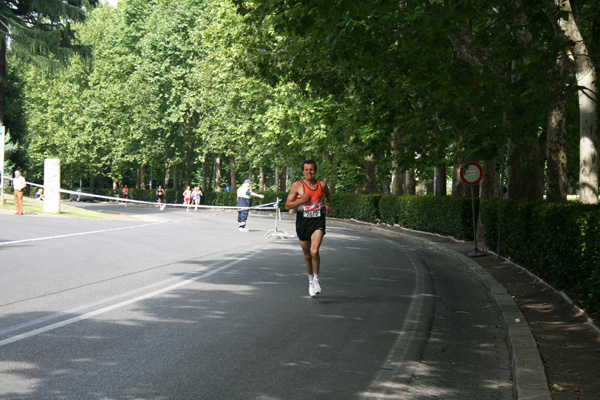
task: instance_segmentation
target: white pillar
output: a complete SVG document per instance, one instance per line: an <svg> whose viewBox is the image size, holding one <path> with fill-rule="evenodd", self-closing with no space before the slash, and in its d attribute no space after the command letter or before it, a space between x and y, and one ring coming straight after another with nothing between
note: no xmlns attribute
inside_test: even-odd
<svg viewBox="0 0 600 400"><path fill-rule="evenodd" d="M0 129L0 175L1 173L0 180L0 205L6 204L6 201L4 197L4 173L5 175L4 166L4 158L5 126L1 126Z"/></svg>
<svg viewBox="0 0 600 400"><path fill-rule="evenodd" d="M53 213L60 213L60 191L59 193L61 179L60 172L60 159L45 159L44 166L44 197L43 208L44 212Z"/></svg>

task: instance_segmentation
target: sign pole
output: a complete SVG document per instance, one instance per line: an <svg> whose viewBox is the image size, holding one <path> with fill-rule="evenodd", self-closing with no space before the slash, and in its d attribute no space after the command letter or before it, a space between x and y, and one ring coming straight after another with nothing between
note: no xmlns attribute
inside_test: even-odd
<svg viewBox="0 0 600 400"><path fill-rule="evenodd" d="M486 254L478 249L477 238L477 222L475 208L475 197L474 186L478 184L482 179L483 175L483 171L481 166L475 162L470 162L468 168L462 167L460 171L460 176L464 183L471 186L472 210L474 241L475 249L468 254L469 257L480 257Z"/></svg>

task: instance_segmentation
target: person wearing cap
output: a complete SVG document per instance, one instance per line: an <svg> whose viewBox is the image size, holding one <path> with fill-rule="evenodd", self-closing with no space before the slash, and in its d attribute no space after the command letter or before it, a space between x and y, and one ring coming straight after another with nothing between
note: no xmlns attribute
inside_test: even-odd
<svg viewBox="0 0 600 400"><path fill-rule="evenodd" d="M264 195L252 192L252 182L247 178L244 182L237 190L238 207L251 207L251 197L265 198ZM238 210L238 227L240 232L248 232L248 229L246 227L246 222L248 217L249 211L248 209Z"/></svg>

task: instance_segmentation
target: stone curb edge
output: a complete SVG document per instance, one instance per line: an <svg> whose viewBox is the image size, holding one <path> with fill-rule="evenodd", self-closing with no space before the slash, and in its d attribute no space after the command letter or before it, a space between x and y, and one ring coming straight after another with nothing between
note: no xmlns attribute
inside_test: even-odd
<svg viewBox="0 0 600 400"><path fill-rule="evenodd" d="M537 346L530 329L523 315L517 305L504 287L483 268L471 259L464 255L423 238L413 236L407 233L397 232L358 221L352 223L335 219L335 223L356 229L365 230L424 244L444 253L462 263L478 278L487 290L502 317L504 327L508 340L508 344L511 355L511 364L515 399L522 400L551 400L551 394L548 385L544 367Z"/></svg>

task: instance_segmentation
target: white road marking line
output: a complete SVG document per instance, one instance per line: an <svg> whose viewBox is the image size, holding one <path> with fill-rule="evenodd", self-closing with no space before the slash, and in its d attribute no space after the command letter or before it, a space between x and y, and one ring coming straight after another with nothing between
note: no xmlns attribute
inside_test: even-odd
<svg viewBox="0 0 600 400"><path fill-rule="evenodd" d="M28 239L17 240L5 242L0 242L0 246L20 244L25 243L39 241L56 239L88 235L109 232L146 227L171 222L169 221L165 221L161 222L158 222L146 224L124 227L93 231L51 236L47 237L34 238Z"/></svg>
<svg viewBox="0 0 600 400"><path fill-rule="evenodd" d="M0 341L0 347L31 337L43 333L62 327L103 314L108 312L161 294L181 287L210 276L227 269L241 262L249 259L255 254L257 249L255 248L245 256L216 269L194 277L190 278L178 283L134 298L75 317L11 337Z"/></svg>

